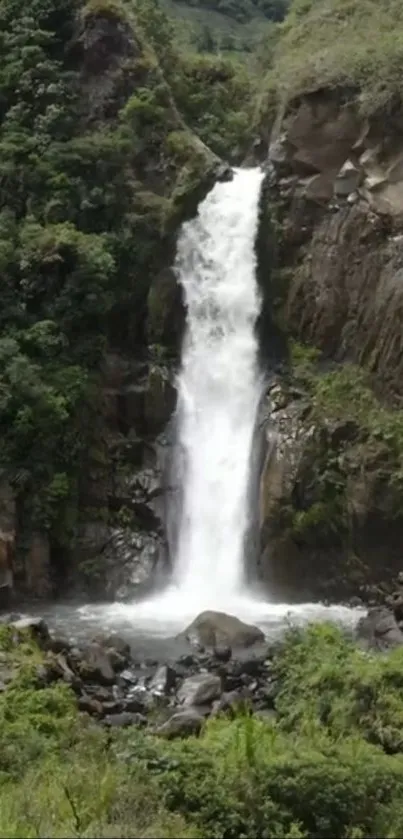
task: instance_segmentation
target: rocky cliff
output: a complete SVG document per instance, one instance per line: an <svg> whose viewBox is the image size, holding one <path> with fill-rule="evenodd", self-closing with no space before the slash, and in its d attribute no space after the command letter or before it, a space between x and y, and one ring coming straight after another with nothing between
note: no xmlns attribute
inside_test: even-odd
<svg viewBox="0 0 403 839"><path fill-rule="evenodd" d="M290 337L292 365L276 396L268 426L269 452L261 483L262 573L279 594L304 598L311 595L329 597L376 594L378 585L396 575L401 563L402 514L401 473L403 452L400 407L402 395L402 340L401 327L403 235L403 148L401 139L402 107L398 98L389 107L364 117L350 90L343 86L312 89L291 99L279 111L272 130L269 152L272 185L265 198L278 237L271 283L278 322ZM278 442L273 455L273 434Z"/></svg>

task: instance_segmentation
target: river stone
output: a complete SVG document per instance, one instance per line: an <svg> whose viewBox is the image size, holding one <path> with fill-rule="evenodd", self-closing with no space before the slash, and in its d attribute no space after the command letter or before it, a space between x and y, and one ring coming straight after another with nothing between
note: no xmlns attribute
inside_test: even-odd
<svg viewBox="0 0 403 839"><path fill-rule="evenodd" d="M131 726L144 727L147 723L147 718L140 713L132 713L125 711L120 713L108 714L103 721L104 725L115 728L125 728Z"/></svg>
<svg viewBox="0 0 403 839"><path fill-rule="evenodd" d="M84 694L79 697L77 701L79 710L94 716L102 717L103 713L103 705L97 698Z"/></svg>
<svg viewBox="0 0 403 839"><path fill-rule="evenodd" d="M18 632L28 632L34 640L41 646L47 646L50 640L50 636L47 624L41 617L22 617L17 620L12 622L10 625Z"/></svg>
<svg viewBox="0 0 403 839"><path fill-rule="evenodd" d="M232 654L232 650L230 646L222 644L220 644L214 648L214 657L219 661L226 663L231 659Z"/></svg>
<svg viewBox="0 0 403 839"><path fill-rule="evenodd" d="M367 615L360 619L357 625L357 637L365 646L372 647L383 650L403 645L403 634L397 623L393 612L383 607L377 607L369 610Z"/></svg>
<svg viewBox="0 0 403 839"><path fill-rule="evenodd" d="M203 717L194 709L186 709L176 713L165 722L154 730L155 734L171 739L178 737L186 737L199 734L203 723Z"/></svg>
<svg viewBox="0 0 403 839"><path fill-rule="evenodd" d="M184 681L177 694L179 702L186 706L204 705L212 702L216 699L220 697L222 690L221 681L220 677L212 674L198 674L188 678Z"/></svg>
<svg viewBox="0 0 403 839"><path fill-rule="evenodd" d="M82 660L79 669L81 678L85 681L97 682L104 685L109 685L114 683L115 679L115 674L108 655L102 647L96 643L91 643L82 653Z"/></svg>
<svg viewBox="0 0 403 839"><path fill-rule="evenodd" d="M131 649L129 643L118 635L114 633L110 634L105 634L99 633L92 639L94 643L98 644L106 650L114 650L121 656L126 659L130 659L131 653Z"/></svg>
<svg viewBox="0 0 403 839"><path fill-rule="evenodd" d="M237 710L244 705L247 698L247 694L237 690L223 692L222 696L213 703L212 712L212 716L216 716L222 713L229 712L234 716Z"/></svg>
<svg viewBox="0 0 403 839"><path fill-rule="evenodd" d="M176 683L176 674L174 669L167 665L161 665L152 678L148 687L150 692L154 694L165 694L169 693Z"/></svg>
<svg viewBox="0 0 403 839"><path fill-rule="evenodd" d="M222 612L206 611L200 614L180 635L192 643L206 647L216 648L224 645L233 648L245 648L259 642L263 642L265 637L263 632L256 626L245 623L236 617Z"/></svg>

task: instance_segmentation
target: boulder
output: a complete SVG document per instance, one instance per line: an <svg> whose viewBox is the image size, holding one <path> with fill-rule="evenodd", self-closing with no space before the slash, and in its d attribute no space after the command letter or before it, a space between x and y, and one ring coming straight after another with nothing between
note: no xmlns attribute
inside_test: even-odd
<svg viewBox="0 0 403 839"><path fill-rule="evenodd" d="M78 698L77 702L79 710L86 713L99 717L102 717L103 713L103 707L101 702L97 699L86 694L84 694Z"/></svg>
<svg viewBox="0 0 403 839"><path fill-rule="evenodd" d="M216 699L220 697L222 691L221 678L213 674L203 673L185 679L177 694L179 702L186 706L206 705L212 702Z"/></svg>
<svg viewBox="0 0 403 839"><path fill-rule="evenodd" d="M112 649L114 650L127 659L129 659L131 654L130 644L118 635L113 633L111 634L99 634L94 637L93 642L97 643L104 648L108 650Z"/></svg>
<svg viewBox="0 0 403 839"><path fill-rule="evenodd" d="M115 674L108 655L100 644L92 643L82 652L82 659L79 668L80 676L84 681L95 682L106 685L113 684L115 680Z"/></svg>
<svg viewBox="0 0 403 839"><path fill-rule="evenodd" d="M152 703L151 702L149 694L144 690L134 688L130 692L125 699L124 705L126 710L131 712L138 713L142 713L149 709Z"/></svg>
<svg viewBox="0 0 403 839"><path fill-rule="evenodd" d="M204 611L181 634L191 642L203 646L216 648L222 644L234 648L245 648L259 642L263 642L265 637L263 632L256 626L245 623L236 617L225 613L212 611Z"/></svg>
<svg viewBox="0 0 403 839"><path fill-rule="evenodd" d="M216 716L222 713L226 713L230 712L231 715L235 715L237 709L244 705L244 704L247 699L247 695L245 691L232 690L223 693L222 696L213 703L212 712L211 711L212 716Z"/></svg>
<svg viewBox="0 0 403 839"><path fill-rule="evenodd" d="M120 672L117 682L123 687L131 686L136 684L138 680L137 674L129 668L128 668Z"/></svg>
<svg viewBox="0 0 403 839"><path fill-rule="evenodd" d="M72 670L64 655L60 653L56 654L49 653L47 657L45 664L46 669L48 672L49 681L61 679L72 687L75 688L80 688L81 684L81 680Z"/></svg>
<svg viewBox="0 0 403 839"><path fill-rule="evenodd" d="M70 647L70 643L67 638L62 636L56 635L55 636L51 636L49 640L48 649L52 652L56 654L61 653L68 653Z"/></svg>
<svg viewBox="0 0 403 839"><path fill-rule="evenodd" d="M180 737L197 736L201 730L203 722L203 716L198 713L195 709L186 709L176 713L161 725L154 729L154 733L169 739Z"/></svg>
<svg viewBox="0 0 403 839"><path fill-rule="evenodd" d="M144 727L147 723L146 717L139 713L131 713L124 711L122 713L110 714L105 717L103 721L104 725L115 728L123 728L131 726Z"/></svg>
<svg viewBox="0 0 403 839"><path fill-rule="evenodd" d="M232 650L230 646L223 644L218 644L214 649L214 657L219 661L226 663L231 659L232 654Z"/></svg>
<svg viewBox="0 0 403 839"><path fill-rule="evenodd" d="M148 687L150 692L154 694L168 694L176 684L176 675L175 670L167 665L161 665L152 678Z"/></svg>
<svg viewBox="0 0 403 839"><path fill-rule="evenodd" d="M35 641L40 646L48 648L50 636L47 624L41 617L33 617L28 616L26 617L22 617L14 621L10 624L17 632L28 633Z"/></svg>
<svg viewBox="0 0 403 839"><path fill-rule="evenodd" d="M389 609L382 607L376 607L369 610L367 615L358 622L356 631L358 640L362 642L366 647L374 648L382 650L386 650L403 644L403 633L400 629L393 614Z"/></svg>
<svg viewBox="0 0 403 839"><path fill-rule="evenodd" d="M388 597L386 599L386 605L390 607L393 611L395 618L397 622L403 622L403 589L401 588L394 592Z"/></svg>

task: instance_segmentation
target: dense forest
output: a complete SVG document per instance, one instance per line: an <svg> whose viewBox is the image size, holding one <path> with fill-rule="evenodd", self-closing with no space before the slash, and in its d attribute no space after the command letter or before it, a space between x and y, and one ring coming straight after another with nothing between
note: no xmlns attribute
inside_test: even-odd
<svg viewBox="0 0 403 839"><path fill-rule="evenodd" d="M0 160L2 323L0 354L1 376L1 469L17 503L21 557L31 530L49 533L53 551L71 550L76 537L82 500L82 467L91 448L99 409L101 369L107 348L143 356L147 351L147 301L152 277L165 262L178 221L194 202L218 163L214 154L237 159L248 146L251 81L245 70L228 61L177 52L171 23L153 0L136 9L129 5L34 0L27 8L7 0L1 3L0 99L1 103Z"/></svg>

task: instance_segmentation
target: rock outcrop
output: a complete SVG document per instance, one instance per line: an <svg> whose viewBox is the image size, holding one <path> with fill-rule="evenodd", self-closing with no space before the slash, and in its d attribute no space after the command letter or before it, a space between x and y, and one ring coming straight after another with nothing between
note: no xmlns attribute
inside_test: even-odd
<svg viewBox="0 0 403 839"><path fill-rule="evenodd" d="M279 265L293 269L286 302L286 322L293 335L322 349L326 356L338 361L350 360L366 366L376 375L383 388L394 394L402 395L402 361L400 324L402 304L401 263L403 251L403 147L401 141L402 110L365 121L359 114L357 104L347 104L344 90L321 89L290 102L282 119L277 121L268 155L275 172L275 198L283 226Z"/></svg>
<svg viewBox="0 0 403 839"><path fill-rule="evenodd" d="M272 595L287 600L305 601L313 598L336 601L359 597L366 601L379 601L385 586L395 578L401 566L401 538L403 527L399 473L400 455L388 441L389 428L393 427L394 415L387 414L386 437L382 437L382 413L375 413L370 428L364 425L360 414L353 420L350 410L342 419L335 416L331 399L337 398L337 378L335 389L330 389L327 407L325 399L316 410L314 389L292 382L273 383L268 393L265 409L266 457L261 467L259 506L260 548L258 575ZM362 398L357 377L355 396L357 400ZM317 372L315 382L321 382L321 373ZM354 392L354 374L350 384ZM344 401L340 412L347 410Z"/></svg>
<svg viewBox="0 0 403 839"><path fill-rule="evenodd" d="M337 392L322 400L320 410L314 410L315 393L288 374L276 394L271 382L267 399L265 456L260 485L260 574L279 596L304 598L377 597L383 581L388 582L395 576L400 564L403 521L401 513L400 474L403 450L397 430L399 408L403 394L401 314L403 301L401 278L403 249L403 147L401 139L402 109L398 102L392 110L363 118L356 98L338 86L311 90L288 101L275 122L269 149L270 177L263 197L276 222L270 228L270 212L262 214L259 248L261 281L273 303L277 323L288 337L321 351L321 366L317 375L354 363L357 367L357 386L350 377L350 403L363 397L358 375L361 368L370 374L370 385L379 398L379 410L368 400L368 422L362 410L334 410ZM284 370L292 368L284 354ZM266 229L266 248L262 238L262 229Z"/></svg>

